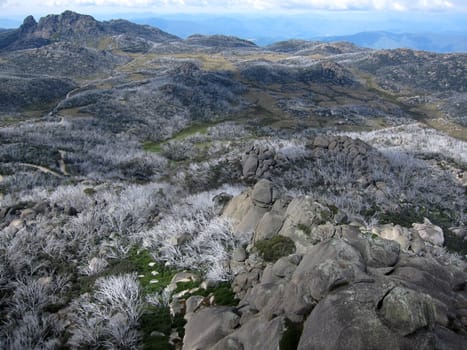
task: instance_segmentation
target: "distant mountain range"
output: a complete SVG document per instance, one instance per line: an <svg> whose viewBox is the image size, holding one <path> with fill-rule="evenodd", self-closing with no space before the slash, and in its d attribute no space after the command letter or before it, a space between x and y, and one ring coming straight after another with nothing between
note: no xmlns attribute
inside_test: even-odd
<svg viewBox="0 0 467 350"><path fill-rule="evenodd" d="M384 49L407 48L418 50L432 51L444 53L455 52L467 52L467 34L463 33L394 33L382 31L376 32L363 32L351 35L341 36L318 37L314 39L330 42L339 41L346 41L351 42L359 46L376 49Z"/></svg>
<svg viewBox="0 0 467 350"><path fill-rule="evenodd" d="M453 52L467 52L467 28L463 19L455 17L447 19L443 22L438 18L431 23L428 17L422 21L420 18L394 20L388 24L387 18L361 18L356 14L352 22L338 14L333 14L332 18L323 14L317 15L277 16L251 16L191 15L179 14L177 15L162 15L155 17L146 17L132 18L128 15L114 16L113 18L126 18L135 23L149 25L183 38L196 34L208 35L219 34L235 36L249 40L260 46L265 46L280 41L291 39L330 41L347 41L363 47L378 49L406 48L446 53ZM9 18L0 18L0 28L18 28L22 21ZM107 21L107 30L112 27L111 31L124 21Z"/></svg>
<svg viewBox="0 0 467 350"><path fill-rule="evenodd" d="M261 46L265 46L280 41L291 39L330 41L347 41L363 47L378 49L406 48L446 53L453 52L467 52L467 32L463 26L455 26L453 31L446 26L439 26L435 24L431 27L417 23L410 29L409 26L396 23L391 27L384 23L378 24L370 20L364 31L359 31L358 26L345 23L335 26L339 19L331 21L326 17L293 16L277 17L228 17L203 15L195 16L174 16L132 19L136 23L152 25L180 37L185 38L195 33L207 35L218 34L231 35L250 40ZM335 33L339 31L353 33L342 35L323 35L323 33ZM380 28L392 28L387 30L380 30ZM433 32L435 27L438 32Z"/></svg>

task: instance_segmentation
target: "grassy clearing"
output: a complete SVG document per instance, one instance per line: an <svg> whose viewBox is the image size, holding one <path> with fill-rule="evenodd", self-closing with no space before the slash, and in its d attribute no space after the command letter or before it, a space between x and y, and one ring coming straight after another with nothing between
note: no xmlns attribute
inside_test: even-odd
<svg viewBox="0 0 467 350"><path fill-rule="evenodd" d="M146 141L143 144L143 149L148 152L161 153L162 149L162 145L164 142L165 141L160 142Z"/></svg>
<svg viewBox="0 0 467 350"><path fill-rule="evenodd" d="M133 59L130 62L117 68L119 72L126 73L133 73L141 69L156 68L160 67L160 64L153 62L160 56L156 54L129 54L125 54Z"/></svg>
<svg viewBox="0 0 467 350"><path fill-rule="evenodd" d="M286 59L290 57L286 54L278 53L245 53L239 52L241 53L236 54L231 58L234 59L238 59L242 61L243 62L248 61L265 60L273 62L275 62Z"/></svg>
<svg viewBox="0 0 467 350"><path fill-rule="evenodd" d="M80 111L82 107L75 107L73 108L72 108L60 110L60 114L71 118L82 118L86 117L87 118L92 118L93 116L89 113Z"/></svg>
<svg viewBox="0 0 467 350"><path fill-rule="evenodd" d="M114 49L116 45L115 44L115 40L111 37L104 37L99 40L96 46L97 49L100 50L107 50Z"/></svg>
<svg viewBox="0 0 467 350"><path fill-rule="evenodd" d="M232 71L237 70L235 66L221 54L174 54L176 55L166 56L171 58L174 57L180 59L193 59L198 60L201 64L202 69L209 71L218 71L222 70L227 71Z"/></svg>
<svg viewBox="0 0 467 350"><path fill-rule="evenodd" d="M220 122L211 122L209 123L198 123L194 124L189 127L184 129L175 135L171 138L163 141L153 142L155 141L145 141L143 144L143 150L150 152L161 153L163 145L171 141L182 141L187 138L198 133L201 134L206 134L209 127L214 126ZM206 143L203 144L206 146Z"/></svg>
<svg viewBox="0 0 467 350"><path fill-rule="evenodd" d="M467 128L463 126L453 122L444 117L440 117L438 118L430 118L423 121L428 125L433 128L444 132L450 136L463 141L467 142Z"/></svg>

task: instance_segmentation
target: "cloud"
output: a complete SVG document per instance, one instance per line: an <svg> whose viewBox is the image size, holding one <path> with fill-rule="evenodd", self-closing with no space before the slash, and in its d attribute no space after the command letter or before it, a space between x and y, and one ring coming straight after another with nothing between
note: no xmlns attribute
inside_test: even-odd
<svg viewBox="0 0 467 350"><path fill-rule="evenodd" d="M175 9L181 12L185 9L214 9L235 11L236 10L295 10L299 11L304 10L387 10L400 11L423 10L467 10L467 5L465 0L227 0L223 1L219 0L45 0L41 1L15 0L0 0L0 6L4 8L15 7L24 9L29 7L44 7L52 9L75 8L104 7L119 9Z"/></svg>

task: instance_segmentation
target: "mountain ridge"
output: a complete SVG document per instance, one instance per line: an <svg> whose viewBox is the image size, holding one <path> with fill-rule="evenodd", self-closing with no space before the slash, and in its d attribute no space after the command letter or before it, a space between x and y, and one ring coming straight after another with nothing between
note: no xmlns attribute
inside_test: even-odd
<svg viewBox="0 0 467 350"><path fill-rule="evenodd" d="M37 22L32 15L25 18L22 25L18 29L3 31L0 36L0 50L18 50L30 48L36 48L60 41L83 41L96 40L104 36L114 36L122 34L132 35L155 42L163 42L171 40L179 40L179 38L163 31L157 28L146 25L138 25L122 19L101 22L94 19L92 16L79 14L71 11L66 11L59 15L50 15L43 17Z"/></svg>
<svg viewBox="0 0 467 350"><path fill-rule="evenodd" d="M362 47L366 47L376 49L388 49L407 48L415 50L420 50L443 53L467 52L467 34L463 33L431 33L427 32L415 33L398 33L386 31L368 31L348 35L332 36L325 36L317 37L316 40L329 41L348 41Z"/></svg>

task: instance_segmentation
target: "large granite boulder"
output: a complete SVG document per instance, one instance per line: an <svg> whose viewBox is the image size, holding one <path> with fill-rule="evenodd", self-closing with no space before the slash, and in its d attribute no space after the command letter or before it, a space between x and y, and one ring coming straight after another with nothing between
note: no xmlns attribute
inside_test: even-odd
<svg viewBox="0 0 467 350"><path fill-rule="evenodd" d="M362 283L355 285L351 288L341 290L330 294L315 307L305 322L298 348L299 350L312 349L334 350L349 349L359 350L370 349L392 350L399 349L432 349L434 344L433 336L429 334L428 326L432 326L433 320L429 312L415 306L413 310L400 310L399 314L387 312L383 318L379 317L381 300L384 304L386 294L392 285L385 283ZM402 325L409 324L412 330L421 332L415 336L405 338L398 335L390 326L395 326L398 331ZM404 322L400 318L412 313L417 314L414 318ZM390 318L389 323L386 317Z"/></svg>
<svg viewBox="0 0 467 350"><path fill-rule="evenodd" d="M274 187L272 182L266 179L262 179L256 183L252 190L248 190L233 198L226 206L224 210L223 215L232 219L234 226L234 230L236 234L240 235L248 233L253 233L263 217L267 213L273 208L274 204L280 197L280 193L277 188ZM262 223L264 228L266 223Z"/></svg>
<svg viewBox="0 0 467 350"><path fill-rule="evenodd" d="M425 218L423 224L416 223L412 224L414 229L419 235L422 239L438 246L442 246L444 242L444 236L443 231L440 227L435 225L431 223L429 219Z"/></svg>
<svg viewBox="0 0 467 350"><path fill-rule="evenodd" d="M193 314L189 320L185 328L185 335L183 341L183 350L203 350L208 349L216 344L220 340L232 332L239 325L240 317L229 307L218 307L205 308Z"/></svg>
<svg viewBox="0 0 467 350"><path fill-rule="evenodd" d="M240 320L236 328L216 342L214 349L277 349L284 332L284 321L304 326L302 334L297 334L298 349L464 349L467 342L467 269L465 261L450 255L440 247L442 230L427 221L410 229L391 224L374 226L370 231L364 226L356 224L338 224L336 210L307 195L289 199L275 195L275 189L270 181L260 180L254 189L232 199L223 213L234 218L254 232L249 245L240 255L236 250L231 263L239 265L232 287L240 300L237 310ZM256 241L273 238L277 234L293 239L297 252L271 263L262 262L255 258L254 245ZM330 150L339 147L356 147L355 151L349 151L361 156L372 151L358 146L345 139L339 141L323 138L314 140L313 147ZM268 331L266 327L272 327L274 333Z"/></svg>

